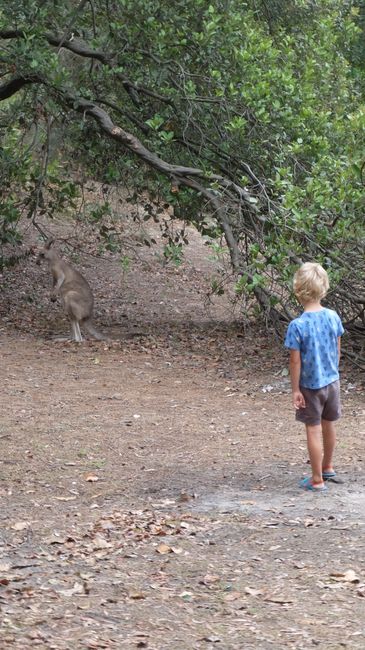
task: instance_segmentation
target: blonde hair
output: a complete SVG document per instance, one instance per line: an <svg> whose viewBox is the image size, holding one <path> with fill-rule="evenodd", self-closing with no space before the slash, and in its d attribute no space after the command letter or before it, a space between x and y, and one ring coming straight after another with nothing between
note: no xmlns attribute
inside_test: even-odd
<svg viewBox="0 0 365 650"><path fill-rule="evenodd" d="M326 294L329 288L329 282L327 273L319 263L306 262L302 265L295 274L293 284L294 292L301 304L304 304L313 301L321 300Z"/></svg>

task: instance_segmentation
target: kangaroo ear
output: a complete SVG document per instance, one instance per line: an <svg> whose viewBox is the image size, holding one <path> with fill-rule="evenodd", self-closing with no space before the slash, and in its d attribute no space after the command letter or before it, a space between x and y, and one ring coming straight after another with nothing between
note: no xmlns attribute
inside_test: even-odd
<svg viewBox="0 0 365 650"><path fill-rule="evenodd" d="M53 245L55 240L52 238L51 238L47 240L44 247L47 250L49 250L52 245Z"/></svg>

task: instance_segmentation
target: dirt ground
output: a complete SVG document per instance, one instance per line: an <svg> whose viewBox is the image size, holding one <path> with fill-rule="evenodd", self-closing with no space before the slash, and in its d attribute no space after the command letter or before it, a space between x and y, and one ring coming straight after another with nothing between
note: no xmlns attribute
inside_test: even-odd
<svg viewBox="0 0 365 650"><path fill-rule="evenodd" d="M85 254L77 263L94 288L96 300L95 322L112 340L77 344L53 340L54 335L67 334L68 326L59 305L50 306L47 269L36 267L31 256L2 277L0 334L1 356L0 493L0 648L63 650L146 648L150 650L232 650L310 648L363 650L365 646L365 399L360 376L344 364L342 375L343 417L339 426L336 466L345 484L330 483L327 494L304 493L297 482L308 470L306 447L302 427L294 422L283 346L256 323L241 324L234 316L224 296L208 306L205 296L217 264L199 238L194 235L183 266L163 268L152 249L123 273L117 259L99 260Z"/></svg>

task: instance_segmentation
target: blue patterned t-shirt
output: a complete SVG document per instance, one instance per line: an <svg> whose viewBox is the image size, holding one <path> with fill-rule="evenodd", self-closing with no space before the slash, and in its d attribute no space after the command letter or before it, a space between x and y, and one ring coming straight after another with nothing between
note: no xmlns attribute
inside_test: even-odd
<svg viewBox="0 0 365 650"><path fill-rule="evenodd" d="M337 312L323 307L319 312L305 312L299 317L293 320L288 327L285 340L285 347L300 351L301 361L300 385L306 388L317 389L328 385L339 379L338 364L338 338L345 332Z"/></svg>

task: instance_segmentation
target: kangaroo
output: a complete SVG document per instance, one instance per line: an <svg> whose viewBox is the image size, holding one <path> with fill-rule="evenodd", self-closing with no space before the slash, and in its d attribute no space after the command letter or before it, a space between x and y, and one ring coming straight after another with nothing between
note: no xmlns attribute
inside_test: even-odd
<svg viewBox="0 0 365 650"><path fill-rule="evenodd" d="M53 287L51 295L51 301L55 302L58 292L60 295L63 307L71 323L71 339L77 342L82 342L82 338L80 325L83 325L88 332L97 340L103 340L104 337L95 329L91 321L94 301L92 291L88 283L81 273L64 260L51 248L55 240L47 240L43 250L39 253L38 260L38 264L43 259L47 260L49 268L53 278Z"/></svg>

